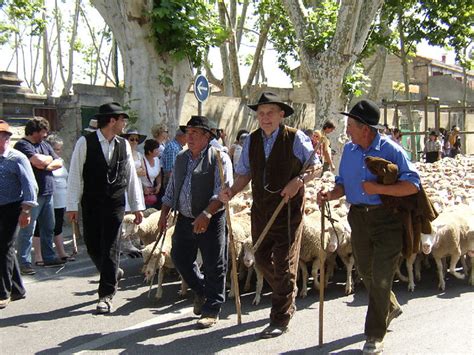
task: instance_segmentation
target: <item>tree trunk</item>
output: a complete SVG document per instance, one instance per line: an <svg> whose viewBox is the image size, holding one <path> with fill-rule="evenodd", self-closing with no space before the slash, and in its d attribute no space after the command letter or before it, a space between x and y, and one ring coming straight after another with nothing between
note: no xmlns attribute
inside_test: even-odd
<svg viewBox="0 0 474 355"><path fill-rule="evenodd" d="M74 50L77 33L78 22L79 14L80 10L81 0L76 0L72 28L69 51L68 66L68 74L63 90L62 95L69 95L72 88L72 84L74 72Z"/></svg>
<svg viewBox="0 0 474 355"><path fill-rule="evenodd" d="M158 54L150 37L150 25L144 14L152 9L153 2L144 0L128 0L124 1L94 0L92 2L111 29L121 52L124 66L125 96L125 104L129 104L132 110L137 112L138 116L137 126L145 134L150 134L151 127L157 123L165 123L171 132L175 131L179 124L179 119L185 95L189 88L192 80L191 66L188 60L177 61L168 54Z"/></svg>
<svg viewBox="0 0 474 355"><path fill-rule="evenodd" d="M385 68L387 56L387 50L383 45L378 45L376 50L374 62L373 71L371 75L371 85L367 95L369 99L374 101L378 98L380 86L381 85Z"/></svg>
<svg viewBox="0 0 474 355"><path fill-rule="evenodd" d="M411 101L409 84L408 57L408 53L406 52L405 45L404 27L403 18L403 11L401 7L400 7L398 15L398 27L400 39L400 57L402 65L402 69L404 85L404 92L405 100ZM409 127L408 126L409 131L414 131L414 127L412 115L412 107L409 103L407 106L404 106L404 111L407 118ZM412 157L412 161L416 159L416 153L417 149L416 144L416 139L414 135L410 136Z"/></svg>
<svg viewBox="0 0 474 355"><path fill-rule="evenodd" d="M321 52L315 53L304 46L305 38L307 34L306 27L306 19L300 0L282 0L285 8L294 27L298 41L302 44L299 52L302 69L301 73L307 84L313 97L315 105L315 128L320 128L326 120L331 119L336 123L336 130L330 137L332 147L335 151L333 159L336 166L338 166L345 138L345 117L338 113L345 109L342 88L342 84L346 70L354 64L364 47L370 27L384 0L365 1L351 0L342 0L339 9L335 34L328 48Z"/></svg>

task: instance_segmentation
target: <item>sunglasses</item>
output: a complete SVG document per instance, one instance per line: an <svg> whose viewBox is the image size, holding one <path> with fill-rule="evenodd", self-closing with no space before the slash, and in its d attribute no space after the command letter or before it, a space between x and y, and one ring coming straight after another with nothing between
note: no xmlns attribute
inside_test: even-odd
<svg viewBox="0 0 474 355"><path fill-rule="evenodd" d="M139 142L139 138L132 138L134 137L127 139L131 142Z"/></svg>

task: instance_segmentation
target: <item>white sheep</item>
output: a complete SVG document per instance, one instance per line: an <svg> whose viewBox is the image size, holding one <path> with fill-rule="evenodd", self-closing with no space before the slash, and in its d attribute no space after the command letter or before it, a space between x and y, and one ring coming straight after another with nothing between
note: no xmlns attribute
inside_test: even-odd
<svg viewBox="0 0 474 355"><path fill-rule="evenodd" d="M468 222L474 218L474 211L470 210L466 210L466 206L463 206L445 211L440 214L437 219L432 222L433 233L429 234L421 234L422 250L425 255L431 253L436 263L439 281L438 286L441 290L445 290L444 272L442 262L442 258L449 256L451 257L449 271L452 275L459 279L463 279L466 277L455 270L457 263L463 255L467 253L467 239L470 226Z"/></svg>
<svg viewBox="0 0 474 355"><path fill-rule="evenodd" d="M130 238L131 236L135 236L139 238L145 246L155 241L159 233L158 223L160 216L161 212L154 212L147 217L143 219L142 223L138 225L134 224L133 221L135 217L133 214L125 215L122 224L122 238Z"/></svg>

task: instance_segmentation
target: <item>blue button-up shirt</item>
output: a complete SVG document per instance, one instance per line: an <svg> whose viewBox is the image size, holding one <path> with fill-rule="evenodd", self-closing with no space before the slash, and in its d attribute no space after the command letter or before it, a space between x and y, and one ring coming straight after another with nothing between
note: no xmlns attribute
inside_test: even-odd
<svg viewBox="0 0 474 355"><path fill-rule="evenodd" d="M37 194L38 188L34 174L30 163L27 157L22 153L15 149L8 148L0 157L0 205L4 205L15 202L22 201L22 203L32 206L37 206Z"/></svg>
<svg viewBox="0 0 474 355"><path fill-rule="evenodd" d="M301 131L299 129L296 133L293 148L293 154L304 164L311 156L314 149L311 142L310 138ZM235 170L237 175L250 175L249 149L251 140L251 134L245 140L240 158ZM279 132L279 128L278 128L268 137L262 132L265 159L268 159ZM314 155L309 165L313 165L319 162L318 156Z"/></svg>
<svg viewBox="0 0 474 355"><path fill-rule="evenodd" d="M188 159L186 174L180 193L178 203L178 211L183 215L190 218L195 218L192 213L192 197L191 190L192 174L198 163L202 157L207 151L207 146L196 159L193 159L191 152L188 149L185 153ZM233 183L233 179L232 164L229 157L224 151L220 155L222 159L224 175L224 179L227 186L231 186ZM162 199L162 203L172 208L173 204L173 197L175 193L175 174L173 173L167 186L165 194ZM221 182L217 163L214 174L214 186L213 195L210 200L218 200L218 195L221 189Z"/></svg>
<svg viewBox="0 0 474 355"><path fill-rule="evenodd" d="M336 177L336 184L340 184L344 187L347 203L356 204L377 205L382 203L379 194L366 194L361 184L365 181L376 181L377 177L369 171L364 160L368 156L379 157L390 161L398 166L398 180L403 181L408 181L415 185L419 190L420 186L420 177L413 163L408 160L405 155L402 147L395 143L389 138L380 136L378 133L366 151L360 146L351 142L345 145L339 169L339 176Z"/></svg>
<svg viewBox="0 0 474 355"><path fill-rule="evenodd" d="M166 144L165 148L161 157L162 166L165 173L169 173L172 171L175 161L177 155L183 148L176 139L173 139Z"/></svg>

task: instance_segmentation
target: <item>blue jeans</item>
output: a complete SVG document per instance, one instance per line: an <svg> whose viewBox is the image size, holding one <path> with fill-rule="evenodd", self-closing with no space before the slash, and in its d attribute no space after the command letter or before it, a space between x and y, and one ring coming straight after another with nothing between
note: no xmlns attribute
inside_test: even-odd
<svg viewBox="0 0 474 355"><path fill-rule="evenodd" d="M176 224L172 241L171 257L176 268L180 274L192 290L197 294L206 298L205 303L202 308L202 314L215 316L219 314L222 304L225 300L225 284L227 268L227 240L225 228L225 216L224 211L216 213L211 219L207 231L202 234L194 234L192 223L194 219L179 215ZM202 269L204 273L201 272L195 261L198 249L201 251L203 262Z"/></svg>
<svg viewBox="0 0 474 355"><path fill-rule="evenodd" d="M38 221L40 229L41 253L44 261L48 262L52 261L57 257L53 248L54 227L55 225L54 208L52 200L52 195L37 197L38 206L31 209L31 223L26 227L19 230L17 245L18 247L17 254L20 265L31 263L32 238L36 223Z"/></svg>

